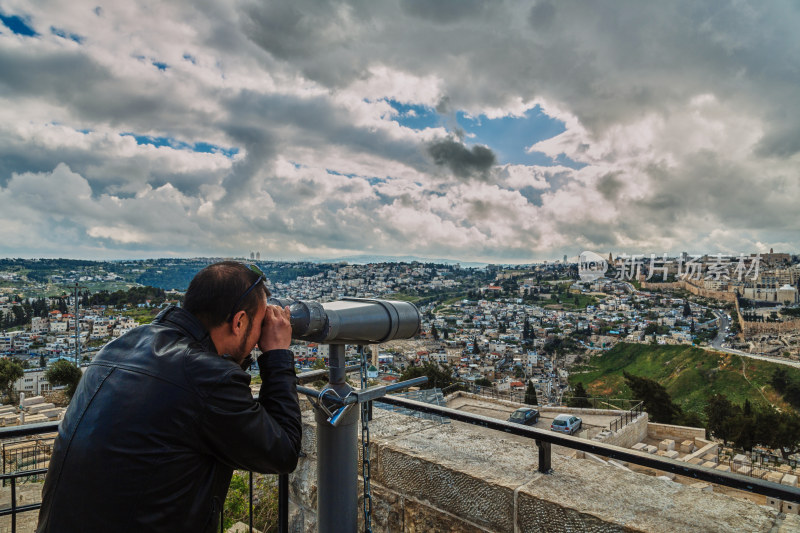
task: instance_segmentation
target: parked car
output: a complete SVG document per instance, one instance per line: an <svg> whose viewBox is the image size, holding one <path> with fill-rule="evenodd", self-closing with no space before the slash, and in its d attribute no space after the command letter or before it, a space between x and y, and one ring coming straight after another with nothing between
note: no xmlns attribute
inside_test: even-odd
<svg viewBox="0 0 800 533"><path fill-rule="evenodd" d="M527 425L533 425L537 423L539 419L539 414L538 410L531 408L519 408L511 414L507 421Z"/></svg>
<svg viewBox="0 0 800 533"><path fill-rule="evenodd" d="M572 435L580 430L582 423L582 419L576 416L567 414L561 414L556 416L551 425L551 430Z"/></svg>

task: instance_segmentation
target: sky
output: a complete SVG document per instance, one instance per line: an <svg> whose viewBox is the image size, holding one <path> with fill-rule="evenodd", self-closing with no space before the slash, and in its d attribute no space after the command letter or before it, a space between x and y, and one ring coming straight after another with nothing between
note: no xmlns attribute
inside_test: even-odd
<svg viewBox="0 0 800 533"><path fill-rule="evenodd" d="M672 1L365 0L357 1L287 0L97 1L0 0L0 256L91 258L246 256L253 250L270 259L333 258L360 254L441 258L498 263L520 263L576 256L584 250L618 254L798 252L800 233L800 6L796 0Z"/></svg>

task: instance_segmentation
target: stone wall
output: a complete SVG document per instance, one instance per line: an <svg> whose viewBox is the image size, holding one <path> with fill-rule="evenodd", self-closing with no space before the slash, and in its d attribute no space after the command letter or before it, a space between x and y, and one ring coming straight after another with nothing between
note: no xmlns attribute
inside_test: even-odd
<svg viewBox="0 0 800 533"><path fill-rule="evenodd" d="M702 439L706 438L705 428L699 428L656 423L647 423L647 436L660 441L666 439L673 439L681 441L689 439L690 440L697 438Z"/></svg>
<svg viewBox="0 0 800 533"><path fill-rule="evenodd" d="M712 532L735 531L761 532L799 530L800 518L796 515L778 515L777 511L750 502L692 488L669 481L555 453L552 458L553 473L545 475L537 471L538 450L533 442L521 441L519 437L457 422L441 424L376 409L370 428L371 479L373 502L372 527L374 532L551 532L574 531L617 532ZM313 413L305 411L303 449L306 454L290 479L290 530L296 532L316 531L316 449Z"/></svg>
<svg viewBox="0 0 800 533"><path fill-rule="evenodd" d="M488 402L516 409L520 407L533 407L543 414L575 414L579 416L582 414L587 415L597 415L614 416L624 411L609 409L576 408L564 406L556 407L536 405L530 406L522 403L499 399L461 391L458 391L445 397L445 403L448 403L454 399L460 397L470 398L484 402Z"/></svg>
<svg viewBox="0 0 800 533"><path fill-rule="evenodd" d="M617 431L612 433L601 441L601 443L614 445L630 449L633 445L643 441L648 435L649 417L647 413L643 412L640 416Z"/></svg>
<svg viewBox="0 0 800 533"><path fill-rule="evenodd" d="M676 282L660 283L652 283L644 281L640 281L641 287L646 290L683 289L697 296L714 299L727 302L733 302L737 299L734 292L713 291L695 285L686 280L680 280Z"/></svg>

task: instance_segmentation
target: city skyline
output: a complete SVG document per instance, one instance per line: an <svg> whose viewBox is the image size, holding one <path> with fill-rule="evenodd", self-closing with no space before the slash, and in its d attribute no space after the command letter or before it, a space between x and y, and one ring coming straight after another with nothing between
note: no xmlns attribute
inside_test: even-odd
<svg viewBox="0 0 800 533"><path fill-rule="evenodd" d="M520 4L481 1L313 2L179 2L104 6L82 1L68 3L0 0L0 243L0 256L110 259L164 257L245 256L253 249L269 260L329 259L362 255L413 257L495 263L525 263L576 257L582 250L635 254L796 252L800 246L800 178L800 108L796 102L800 12L792 2L726 2L655 5L539 1Z"/></svg>

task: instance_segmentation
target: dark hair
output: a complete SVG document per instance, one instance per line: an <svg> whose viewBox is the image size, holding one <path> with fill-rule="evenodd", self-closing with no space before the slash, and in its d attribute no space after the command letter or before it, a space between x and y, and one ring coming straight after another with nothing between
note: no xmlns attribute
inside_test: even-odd
<svg viewBox="0 0 800 533"><path fill-rule="evenodd" d="M264 295L268 297L270 293L263 282L253 290L237 305L237 301L258 279L259 275L243 264L235 261L224 261L207 266L197 273L190 283L184 299L184 309L198 318L205 327L209 330L227 321L233 306L238 305L233 311L245 310L250 317L254 316Z"/></svg>

